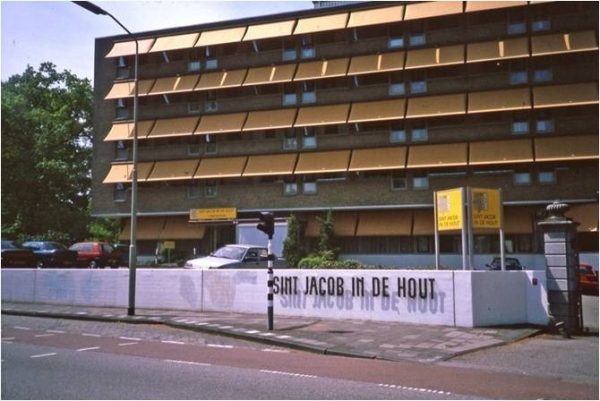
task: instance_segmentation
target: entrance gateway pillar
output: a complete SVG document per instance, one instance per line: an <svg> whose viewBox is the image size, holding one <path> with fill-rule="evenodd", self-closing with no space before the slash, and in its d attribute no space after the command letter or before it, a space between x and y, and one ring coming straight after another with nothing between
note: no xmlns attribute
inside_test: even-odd
<svg viewBox="0 0 600 401"><path fill-rule="evenodd" d="M546 267L548 308L552 324L567 337L572 334L581 332L580 307L580 296L578 278L579 255L574 243L577 224L563 215L570 208L567 204L556 201L546 207L549 216L537 224L543 232Z"/></svg>

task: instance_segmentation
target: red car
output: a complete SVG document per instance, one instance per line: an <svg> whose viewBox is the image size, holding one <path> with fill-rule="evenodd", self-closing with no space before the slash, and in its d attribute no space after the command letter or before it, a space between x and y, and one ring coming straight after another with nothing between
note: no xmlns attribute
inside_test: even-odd
<svg viewBox="0 0 600 401"><path fill-rule="evenodd" d="M110 244L101 242L80 242L72 245L69 249L78 252L78 265L82 267L87 267L91 269L102 268L109 266L112 268L118 268L119 264L119 255Z"/></svg>
<svg viewBox="0 0 600 401"><path fill-rule="evenodd" d="M582 294L591 295L598 295L598 289L599 291L598 282L598 272L594 270L592 266L588 264L584 263L580 263L579 268L579 279L580 287Z"/></svg>

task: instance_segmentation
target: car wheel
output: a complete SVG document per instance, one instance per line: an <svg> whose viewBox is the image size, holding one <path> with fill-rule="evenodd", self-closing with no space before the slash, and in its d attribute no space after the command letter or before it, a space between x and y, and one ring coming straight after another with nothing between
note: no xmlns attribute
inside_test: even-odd
<svg viewBox="0 0 600 401"><path fill-rule="evenodd" d="M40 259L41 260L37 260L35 265L36 267L36 268L40 269L45 267L44 261Z"/></svg>
<svg viewBox="0 0 600 401"><path fill-rule="evenodd" d="M98 268L98 264L97 261L93 260L92 259L89 263L88 268L92 269L96 269Z"/></svg>

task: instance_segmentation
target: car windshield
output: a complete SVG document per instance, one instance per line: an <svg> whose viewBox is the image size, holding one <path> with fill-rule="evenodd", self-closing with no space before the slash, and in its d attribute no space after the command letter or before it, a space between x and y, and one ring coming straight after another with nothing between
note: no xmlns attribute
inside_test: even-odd
<svg viewBox="0 0 600 401"><path fill-rule="evenodd" d="M230 246L227 246L220 248L210 255L213 256L228 259L239 260L241 261L245 252L245 248Z"/></svg>
<svg viewBox="0 0 600 401"><path fill-rule="evenodd" d="M2 240L1 243L1 248L4 249L19 249L19 247L12 241L6 240Z"/></svg>
<svg viewBox="0 0 600 401"><path fill-rule="evenodd" d="M44 248L48 250L58 249L63 250L67 248L63 245L57 242L46 242Z"/></svg>

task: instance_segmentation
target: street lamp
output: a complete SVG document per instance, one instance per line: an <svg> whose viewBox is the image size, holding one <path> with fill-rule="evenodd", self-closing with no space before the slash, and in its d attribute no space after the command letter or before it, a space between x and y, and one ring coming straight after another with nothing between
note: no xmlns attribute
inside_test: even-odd
<svg viewBox="0 0 600 401"><path fill-rule="evenodd" d="M137 226L137 192L138 170L138 159L137 155L138 141L137 118L138 108L138 65L139 45L138 41L126 27L116 18L108 12L90 2L84 1L74 1L75 4L97 15L105 15L111 18L132 37L135 42L134 82L133 128L132 170L131 209L129 260L129 286L128 309L128 315L132 316L135 315L135 298L136 276L136 259L137 255L136 250Z"/></svg>

